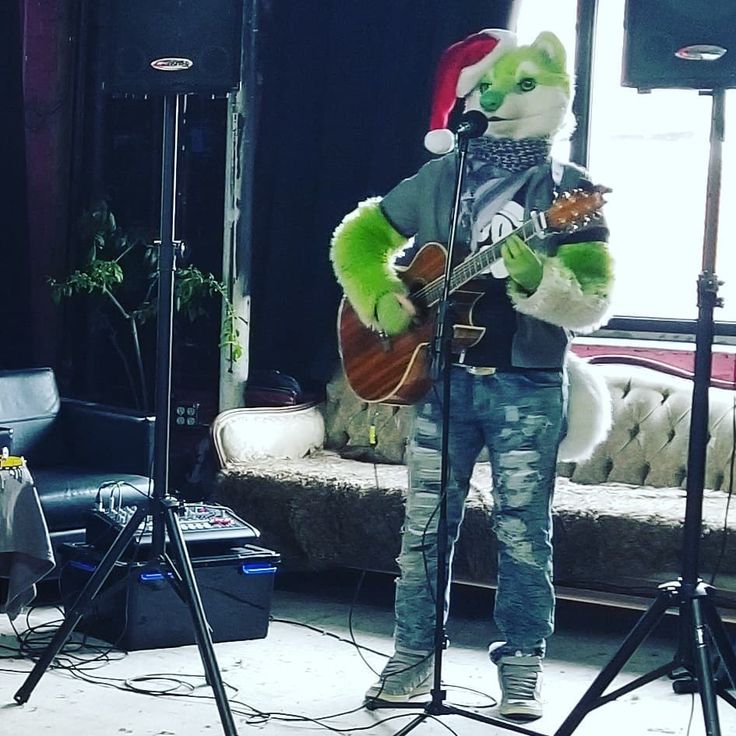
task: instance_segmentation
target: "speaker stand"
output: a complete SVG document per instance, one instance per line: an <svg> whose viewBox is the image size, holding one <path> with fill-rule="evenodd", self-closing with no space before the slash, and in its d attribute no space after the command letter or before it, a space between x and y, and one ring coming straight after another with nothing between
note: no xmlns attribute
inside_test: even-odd
<svg viewBox="0 0 736 736"><path fill-rule="evenodd" d="M212 639L190 559L176 513L179 501L168 495L172 347L174 280L176 266L174 232L176 189L176 162L180 95L166 94L163 98L163 122L161 203L158 299L156 384L155 389L156 421L155 427L153 495L148 506L139 507L115 540L84 587L23 684L13 697L18 704L25 703L46 670L65 644L148 515L152 516L152 538L150 568L163 571L165 578L190 609L195 637L205 671L206 681L213 691L225 735L238 736L217 662ZM167 533L172 554L167 554Z"/></svg>

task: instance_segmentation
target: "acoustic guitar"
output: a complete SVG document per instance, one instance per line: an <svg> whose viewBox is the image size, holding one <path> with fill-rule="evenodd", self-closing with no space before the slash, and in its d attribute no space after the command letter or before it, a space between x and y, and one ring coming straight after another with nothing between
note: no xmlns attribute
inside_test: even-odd
<svg viewBox="0 0 736 736"><path fill-rule="evenodd" d="M434 338L439 302L442 298L447 250L439 243L426 243L408 265L397 273L407 287L418 316L408 330L397 336L389 336L362 323L346 298L342 299L338 313L338 339L342 366L349 384L358 397L367 402L405 405L417 402L431 388L430 367L431 357L429 348ZM471 282L501 257L501 246L510 235L472 254L453 268L450 273L450 287L456 320L451 337L453 353L472 347L482 338L486 329L472 324L472 308L483 294L482 285ZM597 216L604 202L603 194L610 190L597 186L590 191L574 190L560 195L546 211L535 213L512 233L525 241L549 231L560 232L574 230Z"/></svg>

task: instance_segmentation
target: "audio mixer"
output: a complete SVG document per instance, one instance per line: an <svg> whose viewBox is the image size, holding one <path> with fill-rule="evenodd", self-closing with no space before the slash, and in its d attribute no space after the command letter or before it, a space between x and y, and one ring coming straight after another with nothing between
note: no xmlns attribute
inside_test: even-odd
<svg viewBox="0 0 736 736"><path fill-rule="evenodd" d="M251 543L260 536L259 530L239 517L226 507L203 503L186 503L180 505L176 510L179 525L185 542L188 548L197 554L216 552ZM139 507L132 505L105 509L99 507L89 513L86 526L86 543L98 549L108 549ZM143 555L152 543L152 518L149 514L140 525L127 550L128 555L133 554L137 557Z"/></svg>

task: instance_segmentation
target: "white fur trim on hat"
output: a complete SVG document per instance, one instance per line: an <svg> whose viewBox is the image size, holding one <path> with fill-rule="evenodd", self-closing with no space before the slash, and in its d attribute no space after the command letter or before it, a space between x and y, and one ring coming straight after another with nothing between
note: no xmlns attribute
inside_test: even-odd
<svg viewBox="0 0 736 736"><path fill-rule="evenodd" d="M432 153L438 155L443 155L453 150L455 143L455 136L453 132L447 128L443 128L429 131L425 136L424 141L425 148Z"/></svg>

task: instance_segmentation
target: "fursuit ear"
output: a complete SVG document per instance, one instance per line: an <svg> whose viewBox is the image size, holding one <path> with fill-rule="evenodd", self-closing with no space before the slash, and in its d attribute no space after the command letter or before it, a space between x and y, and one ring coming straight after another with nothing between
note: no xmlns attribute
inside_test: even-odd
<svg viewBox="0 0 736 736"><path fill-rule="evenodd" d="M549 31L541 31L530 47L540 53L549 60L550 64L560 72L564 73L566 69L566 51L560 39L553 33Z"/></svg>

